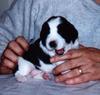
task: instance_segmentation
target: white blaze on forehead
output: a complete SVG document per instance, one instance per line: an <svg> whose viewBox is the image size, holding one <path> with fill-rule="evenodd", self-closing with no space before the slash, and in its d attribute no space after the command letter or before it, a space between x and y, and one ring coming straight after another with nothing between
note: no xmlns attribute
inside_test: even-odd
<svg viewBox="0 0 100 95"><path fill-rule="evenodd" d="M57 27L60 23L60 17L58 17L58 18L50 20L48 23L50 28L50 31L54 33L56 30L57 32Z"/></svg>
<svg viewBox="0 0 100 95"><path fill-rule="evenodd" d="M61 19L62 18L58 17L56 18L55 18L49 21L48 24L50 28L50 33L47 37L46 44L46 48L47 46L48 50L54 50L55 53L55 51L56 50L52 49L52 46L51 48L49 43L52 41L55 41L57 45L56 49L60 49L64 47L65 41L63 37L57 32L58 30L58 25L61 24ZM60 32L62 32L61 30Z"/></svg>

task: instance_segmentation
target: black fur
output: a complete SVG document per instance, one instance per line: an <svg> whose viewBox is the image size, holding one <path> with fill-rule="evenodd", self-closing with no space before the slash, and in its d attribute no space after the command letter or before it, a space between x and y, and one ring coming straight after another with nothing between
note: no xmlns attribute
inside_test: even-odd
<svg viewBox="0 0 100 95"><path fill-rule="evenodd" d="M43 25L41 30L40 37L37 41L34 42L36 43L31 44L28 51L24 53L26 54L23 55L23 58L29 61L35 65L38 70L40 68L37 68L41 66L40 65L39 60L41 60L46 64L51 64L50 61L50 56L45 53L40 47L39 42L41 41L44 47L45 45L46 47L46 39L48 35L50 32L50 28L48 24L48 22L52 19L54 19L58 17L59 16L55 17L57 16L54 16L52 17L46 21ZM72 40L73 44L78 37L78 33L74 26L70 23L64 18L60 16L59 17L61 18L61 22L58 26L58 32L66 41L66 43L70 43Z"/></svg>
<svg viewBox="0 0 100 95"><path fill-rule="evenodd" d="M58 25L58 32L66 41L66 43L70 43L72 40L73 44L78 37L78 32L73 25L69 22L63 17L59 17L61 18L61 24Z"/></svg>
<svg viewBox="0 0 100 95"><path fill-rule="evenodd" d="M39 65L40 67L39 60L39 59L43 61L43 62L47 64L51 64L50 61L50 56L43 52L44 51L40 48L39 44L40 40L39 38L36 42L35 40L35 43L30 45L30 46L27 52L25 52L25 54L23 56L24 60L25 58L26 60L31 62L32 63L36 63L33 65L35 65L37 69Z"/></svg>
<svg viewBox="0 0 100 95"><path fill-rule="evenodd" d="M50 33L50 29L48 24L47 21L43 24L42 29L40 33L40 40L41 40L43 45L46 46L46 39L49 33Z"/></svg>

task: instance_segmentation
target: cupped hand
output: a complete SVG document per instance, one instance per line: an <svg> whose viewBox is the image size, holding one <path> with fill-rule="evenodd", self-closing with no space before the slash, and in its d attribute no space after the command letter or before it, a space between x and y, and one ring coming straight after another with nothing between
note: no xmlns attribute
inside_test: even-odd
<svg viewBox="0 0 100 95"><path fill-rule="evenodd" d="M1 61L0 65L1 63L0 68L0 74L7 74L12 73L15 68L17 64L18 57L23 55L24 52L28 49L29 45L27 41L26 41L24 37L20 36L21 37L18 37L14 40L8 43L8 44L5 50L4 49L4 53L2 55Z"/></svg>

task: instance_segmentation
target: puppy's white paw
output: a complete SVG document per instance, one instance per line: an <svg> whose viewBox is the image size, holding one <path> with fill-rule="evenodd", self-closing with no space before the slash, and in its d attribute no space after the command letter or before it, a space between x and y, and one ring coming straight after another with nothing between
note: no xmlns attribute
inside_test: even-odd
<svg viewBox="0 0 100 95"><path fill-rule="evenodd" d="M16 81L23 82L27 81L27 77L20 74L19 71L15 73L15 78L18 80Z"/></svg>
<svg viewBox="0 0 100 95"><path fill-rule="evenodd" d="M51 78L50 74L45 72L44 74L43 72L43 78L46 80L51 80Z"/></svg>
<svg viewBox="0 0 100 95"><path fill-rule="evenodd" d="M18 62L18 71L16 71L15 76L15 77L17 80L22 82L27 81L27 80L30 76L30 73L35 69L34 65L30 62L26 60L21 57L19 57Z"/></svg>
<svg viewBox="0 0 100 95"><path fill-rule="evenodd" d="M30 62L21 57L19 57L18 62L18 70L20 74L24 76L29 74L31 71L35 69L35 66Z"/></svg>
<svg viewBox="0 0 100 95"><path fill-rule="evenodd" d="M33 70L31 73L32 77L35 79L43 79L41 80L45 79L43 77L43 72L39 70Z"/></svg>

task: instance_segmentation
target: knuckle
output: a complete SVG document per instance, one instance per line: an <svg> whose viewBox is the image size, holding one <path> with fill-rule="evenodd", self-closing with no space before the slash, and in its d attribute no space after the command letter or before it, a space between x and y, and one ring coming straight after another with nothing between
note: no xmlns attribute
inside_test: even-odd
<svg viewBox="0 0 100 95"><path fill-rule="evenodd" d="M28 42L27 41L24 37L20 36L21 37L17 37L15 41L24 49L27 50L29 46Z"/></svg>
<svg viewBox="0 0 100 95"><path fill-rule="evenodd" d="M15 41L19 43L25 43L26 41L24 37L20 36L16 38Z"/></svg>
<svg viewBox="0 0 100 95"><path fill-rule="evenodd" d="M16 39L16 41L20 42L18 41L23 40L24 40L26 39L22 36L18 36Z"/></svg>
<svg viewBox="0 0 100 95"><path fill-rule="evenodd" d="M22 55L23 54L23 50L19 44L14 41L12 41L11 43L10 41L8 48L12 50L12 52L17 53L15 54Z"/></svg>
<svg viewBox="0 0 100 95"><path fill-rule="evenodd" d="M60 73L59 68L58 66L54 68L53 71L53 72L55 75Z"/></svg>
<svg viewBox="0 0 100 95"><path fill-rule="evenodd" d="M8 47L11 48L17 43L15 41L11 41L10 43L9 41Z"/></svg>
<svg viewBox="0 0 100 95"><path fill-rule="evenodd" d="M14 61L12 62L17 62L17 58L18 56L13 52L9 49L7 49L4 53L4 55L3 56L8 59Z"/></svg>
<svg viewBox="0 0 100 95"><path fill-rule="evenodd" d="M5 54L3 54L6 58L11 51L10 50L10 49L7 48L4 53Z"/></svg>

